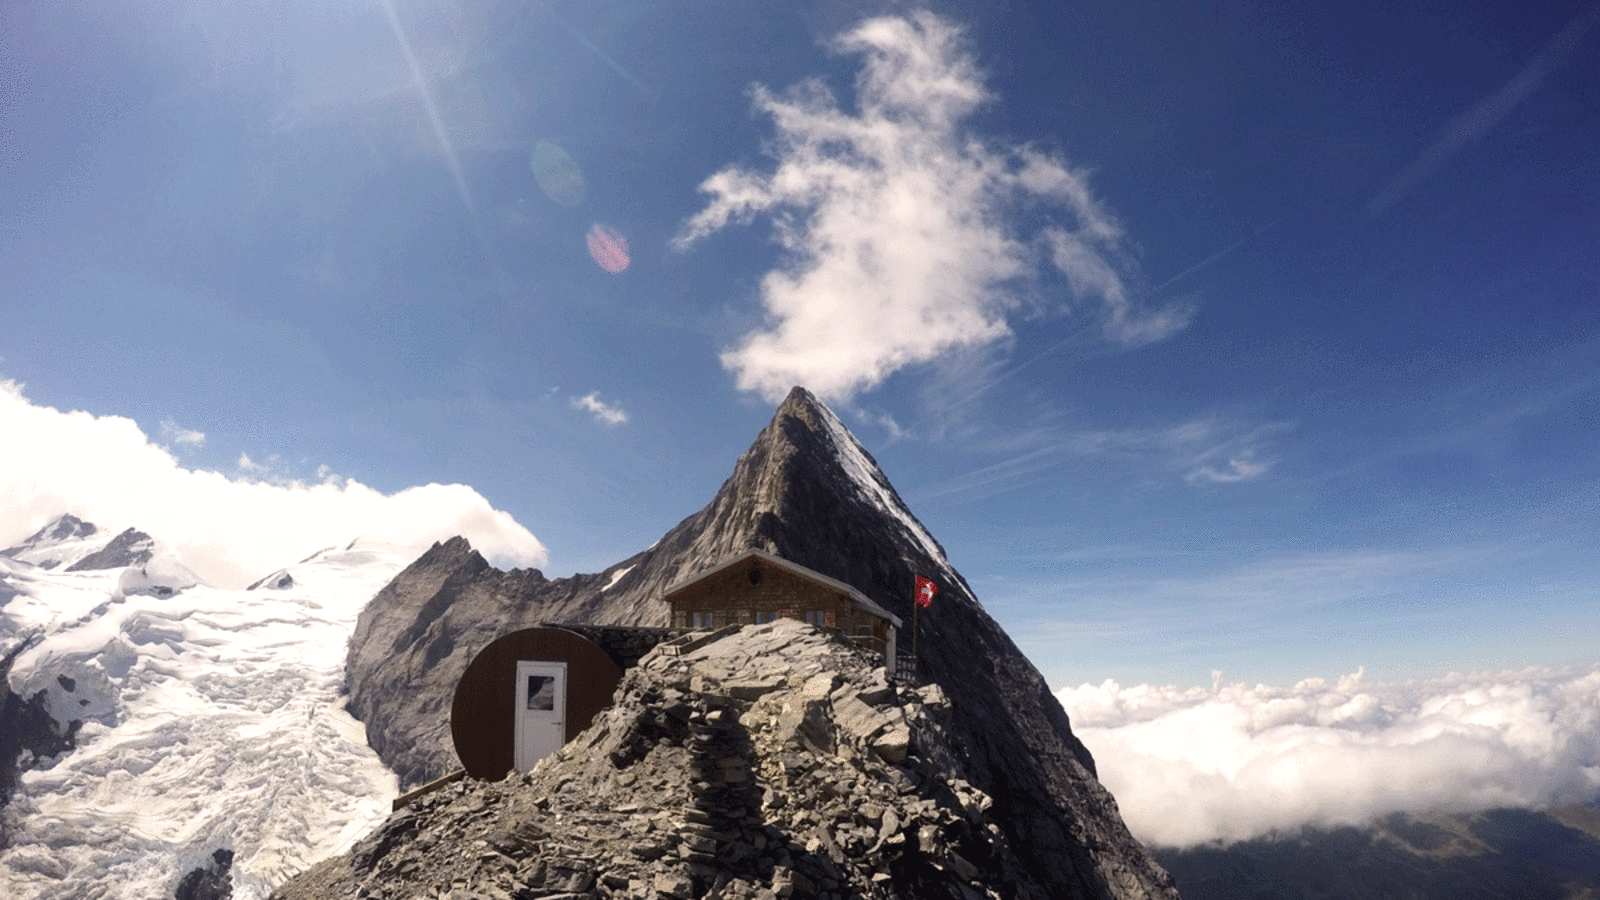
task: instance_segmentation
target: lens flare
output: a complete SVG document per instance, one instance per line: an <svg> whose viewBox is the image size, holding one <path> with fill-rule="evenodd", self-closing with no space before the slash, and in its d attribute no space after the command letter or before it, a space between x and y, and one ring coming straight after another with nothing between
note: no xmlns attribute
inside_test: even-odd
<svg viewBox="0 0 1600 900"><path fill-rule="evenodd" d="M612 229L596 223L589 231L587 237L587 246L594 261L604 270L613 274L620 274L628 268L631 262L628 252L628 244L626 238Z"/></svg>
<svg viewBox="0 0 1600 900"><path fill-rule="evenodd" d="M583 201L585 192L585 179L580 169L563 148L551 142L541 140L534 147L530 156L530 165L540 187L552 200L566 207L576 207Z"/></svg>

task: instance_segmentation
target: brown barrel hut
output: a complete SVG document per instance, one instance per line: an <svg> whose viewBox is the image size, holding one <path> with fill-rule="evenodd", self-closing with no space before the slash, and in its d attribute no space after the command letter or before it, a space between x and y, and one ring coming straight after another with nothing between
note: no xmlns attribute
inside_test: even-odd
<svg viewBox="0 0 1600 900"><path fill-rule="evenodd" d="M902 621L848 585L763 550L751 549L669 586L663 596L670 604L673 628L683 630L715 629L732 624L757 624L783 617L800 619L842 635L894 661L897 648L896 632Z"/></svg>
<svg viewBox="0 0 1600 900"><path fill-rule="evenodd" d="M609 706L622 672L600 647L583 636L559 627L539 627L512 632L491 642L469 663L453 696L450 725L455 748L467 773L476 779L497 780L514 770L523 772L589 726L597 713Z"/></svg>

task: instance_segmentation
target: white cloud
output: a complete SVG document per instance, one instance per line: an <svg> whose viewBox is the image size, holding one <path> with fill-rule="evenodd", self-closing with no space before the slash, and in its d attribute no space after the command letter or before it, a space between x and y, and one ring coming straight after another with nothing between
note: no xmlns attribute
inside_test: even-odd
<svg viewBox="0 0 1600 900"><path fill-rule="evenodd" d="M235 464L237 469L251 480L273 483L292 480L285 474L280 473L278 466L279 462L277 456L269 456L265 462L258 462L254 460L246 453L242 452Z"/></svg>
<svg viewBox="0 0 1600 900"><path fill-rule="evenodd" d="M1161 559L1164 554L1183 559L1188 551L1142 546L1115 548L1111 556L1064 554L1056 559L1073 563L1059 574L1037 580L1008 578L1006 592L1038 602L1072 596L1080 615L1068 622L1038 623L1028 640L1079 639L1088 634L1093 640L1200 651L1200 647L1241 649L1267 642L1281 642L1286 629L1328 627L1319 614L1344 605L1384 606L1413 627L1417 620L1403 618L1419 610L1403 608L1406 602L1433 596L1467 574L1498 563L1511 552L1505 545L1474 544L1420 549L1373 548L1269 556L1216 568ZM1276 643L1267 650L1284 652Z"/></svg>
<svg viewBox="0 0 1600 900"><path fill-rule="evenodd" d="M199 431L181 427L172 420L168 419L161 422L159 428L159 433L162 439L172 444L187 447L203 447L206 437L204 433Z"/></svg>
<svg viewBox="0 0 1600 900"><path fill-rule="evenodd" d="M1206 462L1199 462L1185 477L1191 482L1233 483L1251 480L1264 474L1272 464L1256 459L1253 451L1247 450L1231 457L1219 464Z"/></svg>
<svg viewBox="0 0 1600 900"><path fill-rule="evenodd" d="M270 454L262 460L257 460L242 452L235 463L234 481L269 484L281 487L305 487L304 483L277 454ZM316 479L318 483L339 486L344 480L323 463L316 468Z"/></svg>
<svg viewBox="0 0 1600 900"><path fill-rule="evenodd" d="M599 399L598 392L592 392L582 397L574 397L571 401L572 407L589 412L598 421L605 425L614 427L625 423L629 420L626 412L617 405L605 402Z"/></svg>
<svg viewBox="0 0 1600 900"><path fill-rule="evenodd" d="M1071 450L1084 456L1105 455L1159 458L1167 468L1180 472L1188 483L1234 483L1253 480L1267 474L1273 462L1261 458L1261 446L1270 435L1288 428L1286 423L1246 424L1209 416L1161 429L1140 429L1107 430L1080 433L1067 442Z"/></svg>
<svg viewBox="0 0 1600 900"><path fill-rule="evenodd" d="M776 167L769 175L732 166L715 174L700 186L710 203L685 224L673 244L680 250L734 222L748 223L759 215L771 218L787 259L762 279L761 294L770 322L721 356L741 387L776 400L798 382L830 400L846 400L903 368L938 359L952 351L998 343L1011 335L1006 317L1022 308L1025 291L1049 263L1063 275L1078 305L1099 305L1108 337L1133 345L1159 339L1183 327L1189 314L1175 308L1151 316L1136 312L1115 262L1123 255L1121 229L1089 192L1086 174L1039 148L998 146L971 133L964 122L991 97L960 30L944 19L923 12L910 17L867 20L835 41L835 50L864 58L855 86L857 113L844 110L821 81L808 81L777 95L761 85L752 90L755 107L774 119ZM1025 234L1019 213L1053 220Z"/></svg>
<svg viewBox="0 0 1600 900"><path fill-rule="evenodd" d="M1188 325L1194 314L1193 306L1176 303L1158 311L1137 311L1123 279L1112 265L1108 255L1116 250L1122 233L1107 223L1104 227L1086 227L1073 231L1053 227L1045 230L1043 238L1053 264L1066 278L1076 299L1102 302L1105 311L1107 336L1128 345L1142 345L1169 337Z"/></svg>
<svg viewBox="0 0 1600 900"><path fill-rule="evenodd" d="M1057 695L1072 718L1074 731L1096 756L1102 782L1112 791L1131 830L1145 842L1176 847L1243 840L1305 825L1359 824L1390 812L1467 811L1503 806L1531 807L1600 797L1600 664L1579 671L1542 669L1468 675L1394 685L1364 686L1359 670L1332 683L1313 677L1288 688L1223 683L1217 672L1212 689L1120 685L1113 681L1060 690Z"/></svg>
<svg viewBox="0 0 1600 900"><path fill-rule="evenodd" d="M1209 416L1165 427L1083 430L1069 433L1053 426L1027 433L1005 458L924 488L917 496L925 500L937 497L962 496L972 500L1023 489L1045 477L1052 477L1070 458L1094 458L1129 462L1143 470L1156 467L1176 474L1189 484L1230 484L1259 480L1271 470L1274 462L1265 456L1269 435L1288 429L1288 423L1250 423Z"/></svg>
<svg viewBox="0 0 1600 900"><path fill-rule="evenodd" d="M11 436L0 444L0 546L8 546L67 511L109 530L135 526L149 533L210 584L235 588L321 549L358 538L395 544L420 554L431 542L463 534L486 556L531 566L544 562L545 549L531 533L468 486L431 484L386 495L352 480L339 481L319 471L322 482L309 485L281 478L272 467L240 455L241 478L183 468L167 450L151 442L135 422L127 418L60 411L30 403L17 383L0 380L0 433Z"/></svg>

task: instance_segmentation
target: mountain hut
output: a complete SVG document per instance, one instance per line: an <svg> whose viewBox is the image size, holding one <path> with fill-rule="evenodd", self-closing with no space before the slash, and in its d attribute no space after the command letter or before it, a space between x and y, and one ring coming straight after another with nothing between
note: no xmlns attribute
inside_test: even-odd
<svg viewBox="0 0 1600 900"><path fill-rule="evenodd" d="M849 585L762 550L753 548L667 587L663 597L670 604L672 628L682 630L716 629L731 624L759 624L782 617L799 619L841 635L892 660L896 659L896 632L902 621Z"/></svg>

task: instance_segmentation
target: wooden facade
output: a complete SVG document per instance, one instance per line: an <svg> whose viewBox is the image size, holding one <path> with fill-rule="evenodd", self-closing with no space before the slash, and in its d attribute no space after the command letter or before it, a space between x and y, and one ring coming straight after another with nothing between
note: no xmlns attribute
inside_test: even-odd
<svg viewBox="0 0 1600 900"><path fill-rule="evenodd" d="M733 624L758 624L782 617L800 619L848 638L893 660L899 619L850 586L766 552L752 549L670 586L664 595L672 610L672 624L675 629L690 630L714 629Z"/></svg>

